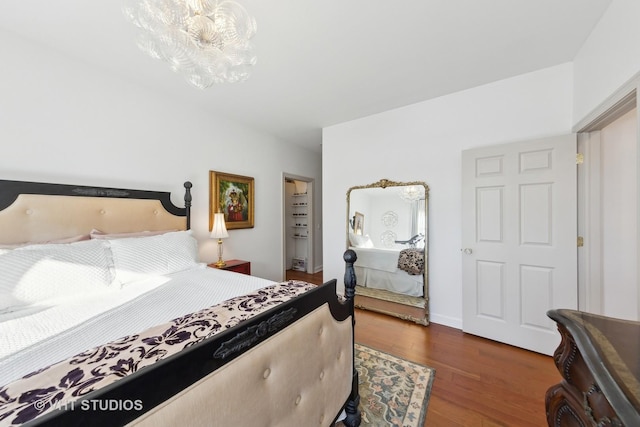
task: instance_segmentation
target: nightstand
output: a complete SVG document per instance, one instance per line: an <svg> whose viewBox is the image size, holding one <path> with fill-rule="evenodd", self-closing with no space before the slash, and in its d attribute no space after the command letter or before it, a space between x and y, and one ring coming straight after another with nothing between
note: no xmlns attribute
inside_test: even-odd
<svg viewBox="0 0 640 427"><path fill-rule="evenodd" d="M248 275L251 275L251 266L249 261L240 260L236 259L230 260L225 260L226 265L222 267L218 267L213 263L208 265L208 267L215 268L219 268L225 270L231 271Z"/></svg>

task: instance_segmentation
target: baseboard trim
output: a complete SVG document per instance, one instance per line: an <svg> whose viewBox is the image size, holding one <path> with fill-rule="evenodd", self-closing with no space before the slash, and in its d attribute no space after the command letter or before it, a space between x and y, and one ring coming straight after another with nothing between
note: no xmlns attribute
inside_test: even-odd
<svg viewBox="0 0 640 427"><path fill-rule="evenodd" d="M441 325L450 327L462 330L462 319L449 316L441 315L430 312L429 315L429 319L430 323L435 323Z"/></svg>

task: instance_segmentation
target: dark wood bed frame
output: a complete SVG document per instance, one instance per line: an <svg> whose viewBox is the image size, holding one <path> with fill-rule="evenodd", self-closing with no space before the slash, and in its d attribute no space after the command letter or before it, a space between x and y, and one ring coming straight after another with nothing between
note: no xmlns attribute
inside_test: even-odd
<svg viewBox="0 0 640 427"><path fill-rule="evenodd" d="M343 257L346 264L344 277L345 287L344 301L338 298L336 292L336 280L331 280L310 291L241 323L234 327L165 359L107 386L91 392L77 401L96 399L103 400L141 400L146 402L141 410L113 411L88 410L78 411L61 409L44 414L27 425L68 426L110 426L127 424L158 405L292 324L327 302L334 320L343 321L351 317L355 326L354 301L356 280L353 265L356 260L356 253L348 249ZM185 182L184 209L172 204L169 192L146 191L17 181L0 180L0 210L10 206L20 194L42 194L51 195L155 199L160 201L167 211L186 218L187 229L190 229L191 183ZM358 375L354 365L351 381L351 392L343 408L347 416L342 422L349 427L359 426L361 419L359 408Z"/></svg>

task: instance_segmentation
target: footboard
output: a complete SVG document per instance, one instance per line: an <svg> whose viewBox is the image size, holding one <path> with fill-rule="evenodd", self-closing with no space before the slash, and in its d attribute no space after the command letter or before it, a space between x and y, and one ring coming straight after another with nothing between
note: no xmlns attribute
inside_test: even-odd
<svg viewBox="0 0 640 427"><path fill-rule="evenodd" d="M261 425L284 426L329 426L351 392L351 381L345 380L351 377L352 357L350 318L336 322L326 303L270 338L236 358L137 420L133 424L145 427L186 425L186 419L190 425L253 426ZM264 322L277 321L273 317Z"/></svg>
<svg viewBox="0 0 640 427"><path fill-rule="evenodd" d="M344 300L337 299L335 279L180 352L84 396L79 400L35 419L30 425L98 426L131 425L149 426L200 425L262 425L293 426L308 425L329 426L345 409L347 417L344 421L347 426L359 425L357 377L353 361L353 290L351 254L347 253L346 296Z"/></svg>

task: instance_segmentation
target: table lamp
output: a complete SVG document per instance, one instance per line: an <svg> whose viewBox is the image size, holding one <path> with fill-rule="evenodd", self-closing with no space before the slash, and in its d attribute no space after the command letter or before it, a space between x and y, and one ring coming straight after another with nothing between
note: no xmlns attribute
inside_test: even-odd
<svg viewBox="0 0 640 427"><path fill-rule="evenodd" d="M213 238L218 239L218 260L215 264L216 267L220 268L226 265L222 258L223 251L222 244L222 239L229 237L226 227L223 213L218 212L214 214L213 229L212 227L211 236Z"/></svg>

